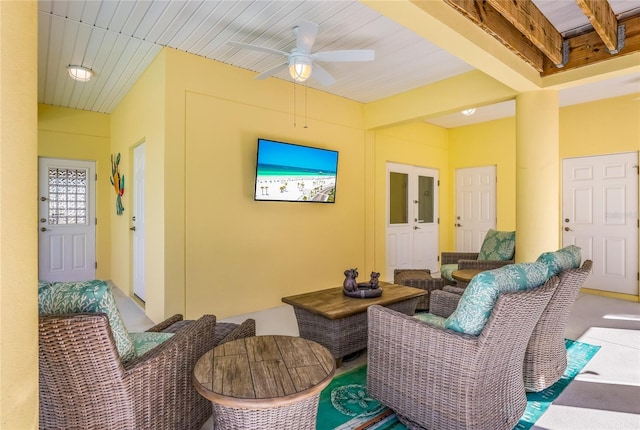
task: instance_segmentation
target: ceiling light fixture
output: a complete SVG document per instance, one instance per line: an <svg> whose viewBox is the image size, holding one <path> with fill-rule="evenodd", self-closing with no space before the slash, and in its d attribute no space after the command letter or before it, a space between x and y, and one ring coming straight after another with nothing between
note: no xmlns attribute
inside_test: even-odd
<svg viewBox="0 0 640 430"><path fill-rule="evenodd" d="M95 73L91 69L81 66L73 65L69 65L67 69L70 77L76 81L85 82L89 81Z"/></svg>
<svg viewBox="0 0 640 430"><path fill-rule="evenodd" d="M471 108L469 109L468 109L461 111L462 114L466 116L470 116L474 114L476 110L475 108Z"/></svg>
<svg viewBox="0 0 640 430"><path fill-rule="evenodd" d="M293 53L289 58L289 74L295 81L299 82L303 82L307 80L311 75L312 69L312 63L311 59L308 55Z"/></svg>

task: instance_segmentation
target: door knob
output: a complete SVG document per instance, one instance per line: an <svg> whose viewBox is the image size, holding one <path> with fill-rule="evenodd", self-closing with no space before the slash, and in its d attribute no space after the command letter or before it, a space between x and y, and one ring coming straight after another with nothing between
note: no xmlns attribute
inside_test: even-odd
<svg viewBox="0 0 640 430"><path fill-rule="evenodd" d="M455 226L456 227L460 227L463 226L459 223L456 223Z"/></svg>
<svg viewBox="0 0 640 430"><path fill-rule="evenodd" d="M43 197L40 198L41 201L46 201L47 199L47 198L43 196Z"/></svg>
<svg viewBox="0 0 640 430"><path fill-rule="evenodd" d="M133 231L137 230L136 229L136 227L135 226L128 228Z"/></svg>
<svg viewBox="0 0 640 430"><path fill-rule="evenodd" d="M41 222L43 223L47 221L46 218L41 218L40 221Z"/></svg>
<svg viewBox="0 0 640 430"><path fill-rule="evenodd" d="M568 232L569 231L570 231L572 230L568 227L565 227L564 230Z"/></svg>
<svg viewBox="0 0 640 430"><path fill-rule="evenodd" d="M421 228L417 226L416 226L412 227L415 229L413 230L417 230Z"/></svg>
<svg viewBox="0 0 640 430"><path fill-rule="evenodd" d="M44 227L43 226L40 230L43 232L47 231L48 230Z"/></svg>

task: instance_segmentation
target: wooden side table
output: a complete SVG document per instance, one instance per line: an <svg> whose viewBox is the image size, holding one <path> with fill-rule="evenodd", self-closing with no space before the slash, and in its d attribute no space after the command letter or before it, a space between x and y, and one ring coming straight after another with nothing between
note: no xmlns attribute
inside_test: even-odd
<svg viewBox="0 0 640 430"><path fill-rule="evenodd" d="M255 336L229 342L218 346L203 355L195 365L193 377L194 385L198 392L213 403L214 429L315 429L320 391L329 384L335 372L335 362L330 352L316 342L298 337L284 336Z"/></svg>
<svg viewBox="0 0 640 430"><path fill-rule="evenodd" d="M457 286L461 288L466 288L475 275L483 271L478 269L462 269L464 270L459 270L452 272L452 276L457 282Z"/></svg>

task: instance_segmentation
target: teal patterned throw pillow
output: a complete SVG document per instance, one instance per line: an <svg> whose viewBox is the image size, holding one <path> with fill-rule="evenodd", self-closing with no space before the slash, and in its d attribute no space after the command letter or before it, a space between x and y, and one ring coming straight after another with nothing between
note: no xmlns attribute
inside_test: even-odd
<svg viewBox="0 0 640 430"><path fill-rule="evenodd" d="M515 251L515 231L497 231L490 228L486 235L478 255L478 260L493 260L504 261L513 259Z"/></svg>
<svg viewBox="0 0 640 430"><path fill-rule="evenodd" d="M497 269L481 272L473 278L461 297L455 310L444 322L445 328L472 335L480 335L493 309L495 303L500 293L521 291L537 287L545 283L550 278L548 267L542 263L529 263L510 264Z"/></svg>
<svg viewBox="0 0 640 430"><path fill-rule="evenodd" d="M39 283L38 292L38 303L40 315L58 315L76 313L104 313L108 316L109 322L121 360L125 362L135 358L135 351L132 339L127 331L117 308L116 303L110 288L106 282L98 280L79 282L69 282Z"/></svg>
<svg viewBox="0 0 640 430"><path fill-rule="evenodd" d="M574 245L570 245L553 252L546 252L540 255L536 261L546 264L549 268L551 276L558 275L561 271L579 267L581 262L581 248Z"/></svg>

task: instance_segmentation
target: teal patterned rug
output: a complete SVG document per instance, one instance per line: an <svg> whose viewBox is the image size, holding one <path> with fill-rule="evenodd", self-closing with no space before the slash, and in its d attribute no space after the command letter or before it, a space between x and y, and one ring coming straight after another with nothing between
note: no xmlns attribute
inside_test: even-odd
<svg viewBox="0 0 640 430"><path fill-rule="evenodd" d="M337 377L322 391L320 398L317 422L317 430L406 430L405 426L398 421L393 412L366 394L366 364L358 368ZM527 407L519 422L513 429L520 430L529 430L549 407L552 403L579 373L601 347L566 339L568 362L567 368L562 378L552 386L538 393L527 393Z"/></svg>

